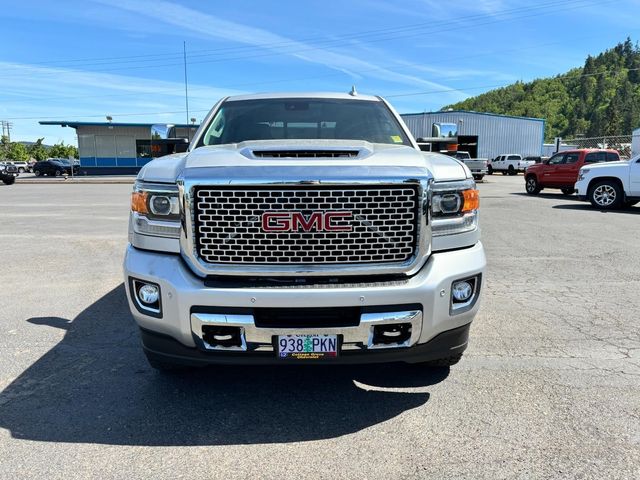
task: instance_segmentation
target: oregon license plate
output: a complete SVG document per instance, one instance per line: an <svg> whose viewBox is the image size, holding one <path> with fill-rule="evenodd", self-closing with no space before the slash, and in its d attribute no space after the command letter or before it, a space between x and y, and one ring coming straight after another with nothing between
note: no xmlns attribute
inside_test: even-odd
<svg viewBox="0 0 640 480"><path fill-rule="evenodd" d="M282 335L277 337L278 353L280 358L308 359L310 360L331 357L336 357L338 352L338 340L337 335L318 335Z"/></svg>

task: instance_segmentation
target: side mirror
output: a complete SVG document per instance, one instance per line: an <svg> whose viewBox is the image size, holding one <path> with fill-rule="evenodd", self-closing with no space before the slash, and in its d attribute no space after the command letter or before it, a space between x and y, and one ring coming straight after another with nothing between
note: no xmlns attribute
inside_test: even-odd
<svg viewBox="0 0 640 480"><path fill-rule="evenodd" d="M155 124L151 126L151 140L165 140L177 137L175 136L175 126L171 124Z"/></svg>
<svg viewBox="0 0 640 480"><path fill-rule="evenodd" d="M187 151L189 146L189 140L186 138L178 138L176 135L176 130L175 125L169 124L154 124L151 128L151 157L156 158L175 153L182 153Z"/></svg>

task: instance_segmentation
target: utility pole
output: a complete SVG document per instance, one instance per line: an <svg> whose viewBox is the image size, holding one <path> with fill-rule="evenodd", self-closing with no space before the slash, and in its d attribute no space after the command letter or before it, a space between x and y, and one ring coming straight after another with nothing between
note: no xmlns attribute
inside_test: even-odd
<svg viewBox="0 0 640 480"><path fill-rule="evenodd" d="M13 123L8 121L2 120L1 122L0 120L0 124L2 128L2 136L6 136L9 142L10 142L10 132L13 126Z"/></svg>
<svg viewBox="0 0 640 480"><path fill-rule="evenodd" d="M189 116L188 93L187 71L186 50L186 41L183 41L183 50L184 72L185 94L186 117L186 124L190 123L189 122Z"/></svg>

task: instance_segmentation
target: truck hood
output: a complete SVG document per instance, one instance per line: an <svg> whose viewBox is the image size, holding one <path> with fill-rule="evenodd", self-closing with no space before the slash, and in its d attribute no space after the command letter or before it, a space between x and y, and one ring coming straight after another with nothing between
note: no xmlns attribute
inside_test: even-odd
<svg viewBox="0 0 640 480"><path fill-rule="evenodd" d="M291 140L284 142L280 140L262 140L226 145L199 147L190 152L165 156L148 163L138 174L139 180L167 183L173 183L179 175L206 177L207 169L214 177L233 172L263 172L278 169L278 173L273 172L273 180L285 171L292 176L302 176L301 180L321 180L325 176L317 172L325 172L328 177L335 174L336 170L357 171L360 176L372 176L383 170L393 170L395 176L401 176L404 169L409 177L419 171L432 174L436 182L460 180L472 177L469 169L462 163L450 157L435 153L422 152L411 147L386 144L376 144L363 141L331 140ZM315 178L305 178L312 174Z"/></svg>

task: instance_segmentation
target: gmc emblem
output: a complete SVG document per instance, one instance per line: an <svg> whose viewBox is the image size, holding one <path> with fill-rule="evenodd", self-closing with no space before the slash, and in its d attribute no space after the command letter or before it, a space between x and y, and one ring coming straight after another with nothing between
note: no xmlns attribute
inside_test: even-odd
<svg viewBox="0 0 640 480"><path fill-rule="evenodd" d="M327 212L314 212L307 216L300 212L265 212L262 216L262 230L266 232L309 232L313 231L322 232L352 232L352 225L337 225L336 222L340 220L348 220L352 218L352 213L345 211L329 211Z"/></svg>

